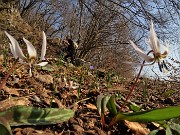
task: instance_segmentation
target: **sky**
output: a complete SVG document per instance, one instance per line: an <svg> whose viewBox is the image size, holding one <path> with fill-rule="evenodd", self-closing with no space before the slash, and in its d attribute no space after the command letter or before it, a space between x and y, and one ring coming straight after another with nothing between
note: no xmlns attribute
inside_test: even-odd
<svg viewBox="0 0 180 135"><path fill-rule="evenodd" d="M167 20L167 25L165 26L157 25L157 23L154 23L155 27L155 30L159 39L161 39L161 41L167 41L169 44L170 51L168 57L164 60L172 64L178 68L180 68L180 65L175 63L171 60L170 59L172 58L178 61L180 61L180 16L178 15L180 14L179 9L176 13L175 11L171 10L172 14L168 16L167 17L166 22ZM159 69L157 62L155 65L149 66L144 67L141 76L144 76L154 78L160 77L161 78L166 78L167 80L167 76L173 71L169 71L165 73L160 72ZM148 5L151 6L153 10L150 12L153 14L155 13L158 15L161 15L156 13L159 13L166 13L169 11L165 8L160 9L160 11L158 12L157 7L156 5ZM144 46L146 46L148 45L144 43L146 42L142 42L140 43ZM144 47L147 48L146 52L147 52L151 49L148 47ZM140 67L136 67L136 71L139 72L137 71L141 68ZM146 36L148 37L149 33L150 32L146 32ZM162 5L159 7L164 7L163 2ZM171 34L166 34L169 32ZM177 12L179 12L179 14L178 14ZM165 15L167 14L163 14Z"/></svg>
<svg viewBox="0 0 180 135"><path fill-rule="evenodd" d="M171 59L172 58L178 61L180 61L180 41L179 43L180 39L180 31L177 31L176 35L177 34L179 38L179 41L174 44L173 42L174 41L170 39L168 40L169 42L169 56L168 54L167 58L164 59L165 61L171 63L172 65L178 67L176 68L180 68L180 65L173 62ZM164 72L160 72L159 68L157 63L154 64L150 66L145 66L143 69L141 76L144 76L152 78L157 78L159 77L163 79L167 79L167 75L168 77L172 71L170 69L172 68L169 68L169 71L162 73ZM136 71L138 72L140 68L141 67L136 67ZM148 52L147 50L150 50L149 46L148 49L145 51Z"/></svg>

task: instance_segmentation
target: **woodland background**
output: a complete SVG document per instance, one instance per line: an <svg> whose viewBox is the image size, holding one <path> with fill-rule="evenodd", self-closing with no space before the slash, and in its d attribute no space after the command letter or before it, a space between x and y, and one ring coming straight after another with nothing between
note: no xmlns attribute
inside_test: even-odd
<svg viewBox="0 0 180 135"><path fill-rule="evenodd" d="M68 108L74 111L74 117L65 122L53 125L41 126L12 126L12 133L18 135L23 135L27 134L38 135L44 134L49 135L55 135L69 134L80 135L84 134L97 135L117 134L130 135L134 134L139 135L146 135L152 131L157 130L159 135L166 134L167 131L165 126L152 122L144 123L121 121L113 126L111 130L107 131L102 128L102 122L96 106L97 95L111 95L115 97L118 109L133 86L137 85L131 96L131 99L123 109L123 112L129 112L133 110L131 106L135 104L135 109L141 110L146 110L171 106L180 106L180 87L179 83L180 79L180 4L179 0L0 0L0 81L2 83L9 71L13 66L13 58L9 46L9 40L3 31L6 31L14 37L18 42L23 50L24 54L27 54L26 46L22 39L24 37L32 43L37 50L38 54L41 50L42 42L42 31L45 31L47 38L47 47L46 56L48 63L47 67L39 68L33 68L33 77L29 77L27 65L17 63L16 68L6 81L4 86L0 91L0 109L1 113L9 108L19 105L42 108ZM142 62L142 61L129 43L129 39L133 41L141 48L147 52L151 48L145 43L149 33L150 20L153 20L158 38L163 41L169 41L170 47L170 54L165 61L168 67L168 74L160 73L156 64L152 66L144 68L144 72L135 85L134 78L139 67L135 67L122 63L126 61L133 62ZM62 60L64 47L62 40L69 34L79 45L77 52L77 57L86 61L84 66L75 66ZM107 125L111 116L106 115L105 120ZM91 70L90 65L96 67ZM179 123L179 118L176 119Z"/></svg>

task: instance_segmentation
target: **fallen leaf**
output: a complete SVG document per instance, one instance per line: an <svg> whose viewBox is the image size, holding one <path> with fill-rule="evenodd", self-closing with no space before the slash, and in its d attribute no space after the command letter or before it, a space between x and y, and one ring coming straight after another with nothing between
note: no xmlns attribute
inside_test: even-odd
<svg viewBox="0 0 180 135"><path fill-rule="evenodd" d="M97 110L97 107L94 105L90 103L89 104L85 104L86 107L92 110Z"/></svg>
<svg viewBox="0 0 180 135"><path fill-rule="evenodd" d="M57 104L59 108L66 108L62 103L61 101L56 98L54 99Z"/></svg>
<svg viewBox="0 0 180 135"><path fill-rule="evenodd" d="M23 97L14 97L16 98L11 98L1 101L0 102L1 107L0 105L0 111L2 111L7 110L7 109L12 107L15 106L19 105L23 105L27 106L30 102L27 98Z"/></svg>
<svg viewBox="0 0 180 135"><path fill-rule="evenodd" d="M125 125L136 135L147 135L151 132L145 127L145 124L141 124L137 122L132 122L125 120Z"/></svg>
<svg viewBox="0 0 180 135"><path fill-rule="evenodd" d="M160 127L160 124L155 122L151 122L156 128Z"/></svg>
<svg viewBox="0 0 180 135"><path fill-rule="evenodd" d="M38 73L35 77L35 78L44 83L49 84L53 84L53 77L50 75L40 75Z"/></svg>
<svg viewBox="0 0 180 135"><path fill-rule="evenodd" d="M74 90L75 89L79 88L79 85L76 83L72 81L69 81L69 88Z"/></svg>
<svg viewBox="0 0 180 135"><path fill-rule="evenodd" d="M34 95L33 94L33 98L36 102L41 103L42 102L40 98L38 96Z"/></svg>
<svg viewBox="0 0 180 135"><path fill-rule="evenodd" d="M14 95L19 96L19 94L17 90L13 88L9 88L6 86L4 86L3 89L4 91L11 95Z"/></svg>

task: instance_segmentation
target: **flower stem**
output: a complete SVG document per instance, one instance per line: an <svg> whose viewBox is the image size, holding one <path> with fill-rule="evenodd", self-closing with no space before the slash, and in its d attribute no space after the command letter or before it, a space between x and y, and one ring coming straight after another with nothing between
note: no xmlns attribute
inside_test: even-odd
<svg viewBox="0 0 180 135"><path fill-rule="evenodd" d="M134 84L131 89L124 102L118 112L118 113L122 111L122 110L125 106L128 100L130 99L131 95L135 88L141 73L144 66L143 65L145 64L145 60L144 60L138 74L134 83ZM116 115L111 121L109 125L108 124L108 128L115 124L116 122ZM153 52L152 50L148 52L147 55L148 55Z"/></svg>
<svg viewBox="0 0 180 135"><path fill-rule="evenodd" d="M0 89L4 89L3 88L5 85L7 80L12 73L19 59L20 58L17 58L9 71L5 77L5 78L0 85Z"/></svg>

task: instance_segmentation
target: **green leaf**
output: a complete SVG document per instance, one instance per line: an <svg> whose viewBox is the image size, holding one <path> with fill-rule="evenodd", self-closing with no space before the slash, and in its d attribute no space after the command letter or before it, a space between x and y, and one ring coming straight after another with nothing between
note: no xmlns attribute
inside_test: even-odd
<svg viewBox="0 0 180 135"><path fill-rule="evenodd" d="M106 107L110 99L110 96L106 95L98 95L96 104L98 111L100 115L104 114Z"/></svg>
<svg viewBox="0 0 180 135"><path fill-rule="evenodd" d="M81 93L81 89L83 78L83 73L82 73L80 78L78 90L78 99L80 97Z"/></svg>
<svg viewBox="0 0 180 135"><path fill-rule="evenodd" d="M105 95L98 95L97 97L96 106L99 113L101 116L101 102L104 96Z"/></svg>
<svg viewBox="0 0 180 135"><path fill-rule="evenodd" d="M68 109L49 108L39 108L24 106L15 106L5 111L1 112L0 113L0 119L5 119L11 126L28 125L47 125L52 124L61 123L68 120L72 117L74 116L74 112L72 110Z"/></svg>
<svg viewBox="0 0 180 135"><path fill-rule="evenodd" d="M148 134L151 135L155 135L160 131L157 129L152 131Z"/></svg>
<svg viewBox="0 0 180 135"><path fill-rule="evenodd" d="M107 102L107 107L110 113L112 113L114 115L118 114L117 113L116 104L115 106L114 96L111 96L108 103Z"/></svg>
<svg viewBox="0 0 180 135"><path fill-rule="evenodd" d="M54 69L46 66L45 68L45 66L40 68L42 68L42 70L51 72L55 70Z"/></svg>
<svg viewBox="0 0 180 135"><path fill-rule="evenodd" d="M164 108L154 109L146 111L130 113L121 113L119 112L116 116L115 122L122 120L126 120L140 122L150 122L157 121L168 120L172 118L180 117L180 107L178 106L171 106L173 107L168 107Z"/></svg>
<svg viewBox="0 0 180 135"><path fill-rule="evenodd" d="M116 107L115 105L113 96L105 95L107 96L102 95L98 95L97 100L97 108L99 113L101 117L102 125L103 127L105 125L104 114L107 106L108 110L109 108L110 113L114 114L114 116L117 112Z"/></svg>
<svg viewBox="0 0 180 135"><path fill-rule="evenodd" d="M166 131L166 135L173 135L171 131L169 126L167 126Z"/></svg>
<svg viewBox="0 0 180 135"><path fill-rule="evenodd" d="M180 125L180 117L178 118L174 118L170 120L171 123L175 123Z"/></svg>
<svg viewBox="0 0 180 135"><path fill-rule="evenodd" d="M146 98L147 100L147 80L146 80L144 81L143 82L143 95L144 101L148 102L147 101Z"/></svg>
<svg viewBox="0 0 180 135"><path fill-rule="evenodd" d="M101 113L104 114L105 112L106 107L108 102L110 98L110 96L104 96L102 100L101 107Z"/></svg>
<svg viewBox="0 0 180 135"><path fill-rule="evenodd" d="M170 123L172 124L169 124L170 129L173 130L172 133L174 130L175 133L173 134L175 135L175 134L180 135L180 125L175 123Z"/></svg>
<svg viewBox="0 0 180 135"><path fill-rule="evenodd" d="M140 111L140 107L139 107L136 105L130 105L130 109L136 112Z"/></svg>
<svg viewBox="0 0 180 135"><path fill-rule="evenodd" d="M176 92L175 90L168 90L167 92L163 93L163 95L162 96L166 98L167 98L172 95L172 94Z"/></svg>

